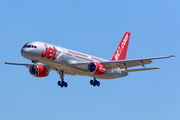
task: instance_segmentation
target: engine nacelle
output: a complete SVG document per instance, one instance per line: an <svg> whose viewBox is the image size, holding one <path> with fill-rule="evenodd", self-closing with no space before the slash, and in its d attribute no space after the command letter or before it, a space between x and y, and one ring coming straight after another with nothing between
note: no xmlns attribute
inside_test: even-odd
<svg viewBox="0 0 180 120"><path fill-rule="evenodd" d="M87 69L88 72L95 75L101 75L106 74L106 70L107 71L105 66L99 63L95 62L92 62L88 64Z"/></svg>
<svg viewBox="0 0 180 120"><path fill-rule="evenodd" d="M30 74L36 77L44 77L48 76L49 72L44 66L40 65L33 65L29 68L29 72L32 73Z"/></svg>

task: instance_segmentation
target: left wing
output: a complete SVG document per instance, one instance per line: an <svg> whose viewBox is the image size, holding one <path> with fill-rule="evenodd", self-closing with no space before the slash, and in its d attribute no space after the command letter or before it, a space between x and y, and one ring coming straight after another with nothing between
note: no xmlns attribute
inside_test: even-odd
<svg viewBox="0 0 180 120"><path fill-rule="evenodd" d="M114 69L120 67L118 68L124 69L127 71L125 72L139 71L146 70L157 69L159 68L149 68L141 69L127 70L127 68L137 66L141 66L146 67L143 65L148 64L149 64L153 61L151 60L157 59L161 59L166 58L175 57L174 55L170 55L168 56L152 57L148 58L132 59L121 60L113 61L103 61L99 63L104 64L102 65L106 66L106 68L110 69ZM83 69L87 69L87 67L88 63L75 63L74 65L79 68Z"/></svg>
<svg viewBox="0 0 180 120"><path fill-rule="evenodd" d="M5 62L5 64L15 65L19 65L26 66L28 68L33 65L35 64L33 63L23 63L9 62ZM42 65L45 67L54 67L52 65L44 64L39 64Z"/></svg>

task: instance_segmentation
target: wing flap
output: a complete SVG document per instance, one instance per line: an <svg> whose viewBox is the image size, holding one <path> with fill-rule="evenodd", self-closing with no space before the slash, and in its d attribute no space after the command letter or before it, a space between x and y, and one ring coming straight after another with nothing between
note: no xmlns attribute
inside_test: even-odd
<svg viewBox="0 0 180 120"><path fill-rule="evenodd" d="M111 68L112 69L119 67L122 68L126 69L126 68L138 66L144 66L145 64L149 64L153 61L149 60L142 60L130 61L126 61L122 60L124 61L120 61L113 63L114 62L110 63L106 62L108 63L104 62L106 63L102 63L102 64Z"/></svg>
<svg viewBox="0 0 180 120"><path fill-rule="evenodd" d="M121 72L130 72L143 71L148 70L161 69L157 67L154 68L148 68L136 69L124 70Z"/></svg>

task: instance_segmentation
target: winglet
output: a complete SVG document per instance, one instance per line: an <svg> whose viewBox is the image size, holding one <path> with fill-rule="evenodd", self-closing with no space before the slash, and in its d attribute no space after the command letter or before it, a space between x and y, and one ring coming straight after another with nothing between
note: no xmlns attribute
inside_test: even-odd
<svg viewBox="0 0 180 120"><path fill-rule="evenodd" d="M177 57L175 55L171 55L168 57Z"/></svg>
<svg viewBox="0 0 180 120"><path fill-rule="evenodd" d="M111 59L110 60L110 61L119 60L125 60L126 58L127 51L130 38L130 33L129 32L125 32L125 33L122 39L118 45L118 46L115 51Z"/></svg>

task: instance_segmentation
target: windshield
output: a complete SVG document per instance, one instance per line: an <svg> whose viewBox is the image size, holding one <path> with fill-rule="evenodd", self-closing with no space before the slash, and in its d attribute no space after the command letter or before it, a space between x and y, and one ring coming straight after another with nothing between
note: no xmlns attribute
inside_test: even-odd
<svg viewBox="0 0 180 120"><path fill-rule="evenodd" d="M22 47L25 48L37 48L37 46L35 45L28 45L26 44Z"/></svg>

